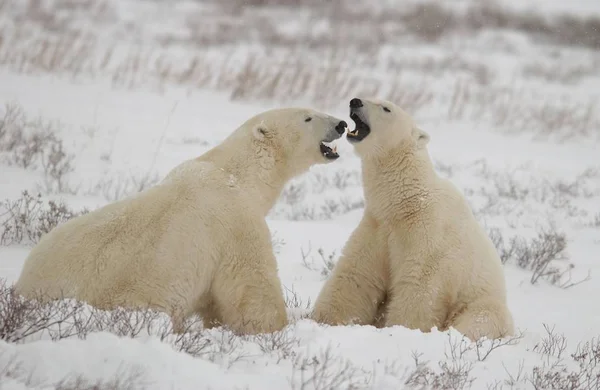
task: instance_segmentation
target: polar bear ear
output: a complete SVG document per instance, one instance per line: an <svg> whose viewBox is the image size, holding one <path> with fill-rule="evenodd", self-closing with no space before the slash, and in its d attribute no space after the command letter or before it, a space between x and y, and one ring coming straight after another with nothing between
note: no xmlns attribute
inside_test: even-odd
<svg viewBox="0 0 600 390"><path fill-rule="evenodd" d="M420 149L424 147L429 143L430 139L430 137L428 133L421 129L417 127L413 127L413 138L415 141L418 149L419 148Z"/></svg>

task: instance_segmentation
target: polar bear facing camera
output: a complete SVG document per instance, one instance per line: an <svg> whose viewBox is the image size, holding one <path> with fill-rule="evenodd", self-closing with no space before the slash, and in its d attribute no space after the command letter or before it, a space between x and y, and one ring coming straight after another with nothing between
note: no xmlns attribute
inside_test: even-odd
<svg viewBox="0 0 600 390"><path fill-rule="evenodd" d="M452 183L436 174L427 149L429 135L417 127L410 116L395 104L384 100L354 98L350 102L350 116L357 126L346 137L361 159L365 202L364 216L346 243L339 260L317 299L312 316L317 321L334 325L343 324L399 325L428 332L434 327L443 330L453 327L473 341L482 337L499 338L514 334L513 318L507 306L505 282L501 261L492 242L473 215L465 198Z"/></svg>
<svg viewBox="0 0 600 390"><path fill-rule="evenodd" d="M206 327L226 325L236 332L250 334L276 331L287 324L286 310L269 231L265 218L288 180L308 170L310 166L334 161L339 156L329 143L341 137L347 128L344 121L314 110L298 108L283 108L263 112L247 120L221 143L197 158L186 161L176 167L156 186L130 197L110 204L60 225L45 235L28 255L15 290L26 297L47 299L76 298L103 309L118 307L150 307L172 314L176 330L181 330L182 321L190 315L200 314Z"/></svg>

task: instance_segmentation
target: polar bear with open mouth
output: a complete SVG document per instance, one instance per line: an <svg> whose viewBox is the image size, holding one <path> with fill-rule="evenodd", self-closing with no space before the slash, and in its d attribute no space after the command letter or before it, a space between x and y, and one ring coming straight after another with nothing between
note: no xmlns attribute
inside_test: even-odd
<svg viewBox="0 0 600 390"><path fill-rule="evenodd" d="M505 280L500 259L492 242L475 218L465 198L453 184L437 175L427 149L430 136L418 127L407 113L390 101L354 98L350 102L350 117L355 123L355 129L348 132L347 139L361 159L365 202L363 218L346 243L339 260L317 299L312 316L317 321L334 325L347 324L399 325L427 332L434 326L441 330L453 327L471 339L504 337L514 334L513 318L507 306Z"/></svg>
<svg viewBox="0 0 600 390"><path fill-rule="evenodd" d="M110 204L60 225L45 235L28 255L15 290L26 297L47 299L74 298L103 309L110 309L118 306L155 308L172 314L176 330L187 317L199 312L206 326L226 325L238 333L252 334L279 330L287 324L286 310L270 235L265 217L290 179L306 171L313 165L333 162L340 156L331 144L346 132L346 122L315 110L299 108L283 108L263 112L247 120L220 144L197 158L186 161L173 169L161 183L136 195Z"/></svg>

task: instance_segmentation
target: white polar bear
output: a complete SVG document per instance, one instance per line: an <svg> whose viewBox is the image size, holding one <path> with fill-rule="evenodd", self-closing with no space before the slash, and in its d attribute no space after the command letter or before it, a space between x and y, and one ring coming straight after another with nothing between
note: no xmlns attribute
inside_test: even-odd
<svg viewBox="0 0 600 390"><path fill-rule="evenodd" d="M129 307L151 307L171 314L177 330L187 316L199 313L206 327L222 324L237 332L246 334L272 332L287 325L287 315L269 230L265 218L288 180L308 170L311 165L332 162L340 155L327 144L342 136L346 129L346 122L314 110L298 108L283 108L267 111L250 118L220 144L199 157L184 162L173 169L161 183L147 190L68 221L46 234L28 256L15 287L18 293L30 298L75 298L100 308Z"/></svg>
<svg viewBox="0 0 600 390"><path fill-rule="evenodd" d="M355 131L348 132L347 138L361 159L365 206L363 218L349 239L335 268L318 296L312 316L316 321L334 325L351 323L389 326L398 325L427 332L434 326L441 330L452 327L473 340L483 337L497 338L514 334L513 318L507 306L505 282L502 265L493 243L475 219L466 200L454 185L436 174L426 146L429 140L428 134L418 128L408 114L391 102L355 98L350 101L350 116L356 125Z"/></svg>

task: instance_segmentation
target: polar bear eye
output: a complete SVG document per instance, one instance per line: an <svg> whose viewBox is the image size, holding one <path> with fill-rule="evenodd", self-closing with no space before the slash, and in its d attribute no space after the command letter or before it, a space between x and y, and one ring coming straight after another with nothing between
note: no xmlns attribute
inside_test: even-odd
<svg viewBox="0 0 600 390"><path fill-rule="evenodd" d="M391 112L390 109L386 108L388 107L383 107L383 110L386 112Z"/></svg>
<svg viewBox="0 0 600 390"><path fill-rule="evenodd" d="M305 122L310 122L312 119L312 117L309 117L305 119Z"/></svg>

